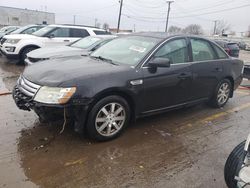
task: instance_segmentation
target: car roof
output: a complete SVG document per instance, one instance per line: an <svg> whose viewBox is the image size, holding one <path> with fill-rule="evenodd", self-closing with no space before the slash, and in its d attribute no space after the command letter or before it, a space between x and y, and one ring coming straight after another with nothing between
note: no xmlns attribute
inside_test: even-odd
<svg viewBox="0 0 250 188"><path fill-rule="evenodd" d="M96 35L92 36L87 36L90 37L96 38L105 39L115 38L118 36L114 35Z"/></svg>
<svg viewBox="0 0 250 188"><path fill-rule="evenodd" d="M140 32L136 33L132 33L125 36L123 37L130 36L138 36L149 37L161 39L163 40L176 37L187 37L198 38L202 39L209 40L208 38L200 36L195 35L181 34L169 34L165 32Z"/></svg>
<svg viewBox="0 0 250 188"><path fill-rule="evenodd" d="M106 30L98 28L91 26L87 26L77 25L63 24L50 24L52 25L47 25L50 26L57 27L72 28L77 28L88 29L95 30L104 31Z"/></svg>

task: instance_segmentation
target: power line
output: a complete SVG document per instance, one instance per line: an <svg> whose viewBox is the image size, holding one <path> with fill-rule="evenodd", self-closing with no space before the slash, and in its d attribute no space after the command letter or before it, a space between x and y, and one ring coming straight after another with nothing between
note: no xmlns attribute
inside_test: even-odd
<svg viewBox="0 0 250 188"><path fill-rule="evenodd" d="M244 4L246 5L239 6L237 7L224 9L215 11L208 12L199 14L192 14L184 16L172 17L172 19L184 18L189 17L204 15L219 13L233 10L243 8L250 6L250 4Z"/></svg>
<svg viewBox="0 0 250 188"><path fill-rule="evenodd" d="M221 6L226 4L227 5L230 3L234 2L236 0L232 0L228 1L219 1L221 2L210 6L207 6L203 8L199 8L191 10L187 10L190 12L197 12L213 8ZM185 10L186 13L188 11L186 10L182 7L182 6L177 3L176 3L181 9Z"/></svg>

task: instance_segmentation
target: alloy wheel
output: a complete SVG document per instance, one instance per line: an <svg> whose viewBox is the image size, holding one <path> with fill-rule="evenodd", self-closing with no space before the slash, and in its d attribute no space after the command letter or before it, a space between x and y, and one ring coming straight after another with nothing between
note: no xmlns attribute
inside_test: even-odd
<svg viewBox="0 0 250 188"><path fill-rule="evenodd" d="M217 97L217 101L219 105L222 105L227 102L227 101L229 97L230 92L230 88L229 84L224 82L225 83L222 83L218 91Z"/></svg>
<svg viewBox="0 0 250 188"><path fill-rule="evenodd" d="M95 121L95 125L97 132L103 136L110 137L108 136L112 136L119 132L122 128L126 120L126 113L125 109L121 104L113 102L114 103L109 103L100 109L96 116Z"/></svg>

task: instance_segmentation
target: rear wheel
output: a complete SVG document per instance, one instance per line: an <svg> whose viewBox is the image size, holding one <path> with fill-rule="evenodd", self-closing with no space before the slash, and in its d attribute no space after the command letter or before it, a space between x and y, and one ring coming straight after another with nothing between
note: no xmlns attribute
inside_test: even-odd
<svg viewBox="0 0 250 188"><path fill-rule="evenodd" d="M226 183L229 188L236 188L237 186L237 181L235 180L235 176L238 175L239 168L241 167L244 155L244 150L245 142L243 142L237 146L232 152L228 158L225 165L224 171L224 175Z"/></svg>
<svg viewBox="0 0 250 188"><path fill-rule="evenodd" d="M110 140L119 136L127 125L129 121L130 117L130 111L129 106L126 100L121 97L117 96L109 96L102 99L94 105L94 106L90 112L88 119L87 127L87 132L90 138L99 141L105 141Z"/></svg>
<svg viewBox="0 0 250 188"><path fill-rule="evenodd" d="M227 79L223 79L217 86L215 90L214 94L210 100L209 103L210 106L218 108L222 107L226 104L230 97L230 94L232 90L232 86L231 82Z"/></svg>

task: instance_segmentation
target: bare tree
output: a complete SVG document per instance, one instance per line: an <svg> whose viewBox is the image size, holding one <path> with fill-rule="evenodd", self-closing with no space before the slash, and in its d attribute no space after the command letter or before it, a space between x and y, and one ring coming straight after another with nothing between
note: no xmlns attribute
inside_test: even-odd
<svg viewBox="0 0 250 188"><path fill-rule="evenodd" d="M97 22L95 25L95 27L100 28L101 27L101 23Z"/></svg>
<svg viewBox="0 0 250 188"><path fill-rule="evenodd" d="M191 24L189 25L183 29L183 33L188 34L199 35L203 34L203 30L201 26L197 24Z"/></svg>
<svg viewBox="0 0 250 188"><path fill-rule="evenodd" d="M170 26L168 30L168 33L173 34L178 34L182 32L182 28L175 26Z"/></svg>
<svg viewBox="0 0 250 188"><path fill-rule="evenodd" d="M103 29L106 30L110 29L109 28L109 24L108 23L104 23L103 25Z"/></svg>
<svg viewBox="0 0 250 188"><path fill-rule="evenodd" d="M231 27L230 24L229 25L226 21L222 20L218 20L216 23L215 28L215 34L220 35L218 34L222 35L226 32L230 30Z"/></svg>

